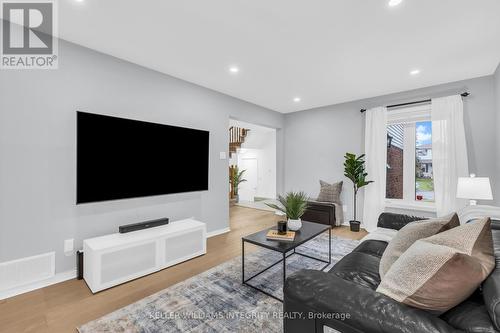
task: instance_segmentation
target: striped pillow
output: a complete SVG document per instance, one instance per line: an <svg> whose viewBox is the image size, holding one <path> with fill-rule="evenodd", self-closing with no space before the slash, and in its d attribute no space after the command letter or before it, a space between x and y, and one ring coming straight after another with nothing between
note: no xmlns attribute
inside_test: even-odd
<svg viewBox="0 0 500 333"><path fill-rule="evenodd" d="M391 267L378 287L376 291L407 305L433 312L437 314L443 313L459 304L469 297L489 275L495 266L490 218L480 220L463 225L424 239L417 240Z"/></svg>
<svg viewBox="0 0 500 333"><path fill-rule="evenodd" d="M321 186L319 195L318 196L317 201L322 202L329 202L341 204L340 195L342 190L343 182L344 181L341 181L337 183L330 184L322 180L320 180L320 186Z"/></svg>
<svg viewBox="0 0 500 333"><path fill-rule="evenodd" d="M379 273L382 279L393 264L406 250L418 240L432 236L458 226L460 225L457 213L443 217L414 222L408 224L398 231L396 235L391 239L382 256L379 267Z"/></svg>

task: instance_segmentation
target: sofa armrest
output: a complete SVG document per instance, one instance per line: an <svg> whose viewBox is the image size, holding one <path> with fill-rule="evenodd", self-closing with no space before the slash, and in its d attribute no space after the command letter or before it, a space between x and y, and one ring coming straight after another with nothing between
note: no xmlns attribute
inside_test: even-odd
<svg viewBox="0 0 500 333"><path fill-rule="evenodd" d="M335 207L335 203L331 202L326 202L318 201L310 199L308 200L308 204L309 206L326 207Z"/></svg>
<svg viewBox="0 0 500 333"><path fill-rule="evenodd" d="M415 221L426 220L427 218L412 216L402 214L390 213L385 212L379 215L377 226L383 228L399 230L407 224Z"/></svg>
<svg viewBox="0 0 500 333"><path fill-rule="evenodd" d="M412 333L417 332L450 333L463 332L452 327L441 319L425 311L410 307L400 303L370 289L343 279L334 274L313 270L303 270L287 278L284 289L284 327L286 333L300 332L304 333L321 331L323 324L345 333L369 332L374 333ZM311 321L311 316L315 317Z"/></svg>
<svg viewBox="0 0 500 333"><path fill-rule="evenodd" d="M302 217L302 219L306 221L330 225L334 228L336 219L335 216L335 204L328 202L321 202L310 200L308 202L308 207Z"/></svg>

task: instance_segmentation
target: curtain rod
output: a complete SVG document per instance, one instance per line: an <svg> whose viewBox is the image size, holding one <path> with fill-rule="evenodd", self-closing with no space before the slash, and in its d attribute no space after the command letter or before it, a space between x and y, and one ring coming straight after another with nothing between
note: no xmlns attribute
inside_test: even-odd
<svg viewBox="0 0 500 333"><path fill-rule="evenodd" d="M431 99L425 99L427 100L423 100L405 103L392 105L387 106L387 108L392 108L404 106L412 105L416 104L427 103L431 102ZM464 92L460 94L463 97L467 97L471 94L468 92ZM362 113L366 112L366 109L361 109L360 112Z"/></svg>

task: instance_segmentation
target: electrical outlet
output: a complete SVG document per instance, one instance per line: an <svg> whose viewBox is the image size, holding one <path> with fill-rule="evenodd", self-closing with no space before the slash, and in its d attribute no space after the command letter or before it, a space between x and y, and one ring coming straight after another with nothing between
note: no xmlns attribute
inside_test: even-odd
<svg viewBox="0 0 500 333"><path fill-rule="evenodd" d="M64 254L67 256L69 256L73 254L74 246L74 239L68 239L64 241Z"/></svg>
<svg viewBox="0 0 500 333"><path fill-rule="evenodd" d="M225 160L227 158L226 153L227 152L220 152L220 158L221 160Z"/></svg>

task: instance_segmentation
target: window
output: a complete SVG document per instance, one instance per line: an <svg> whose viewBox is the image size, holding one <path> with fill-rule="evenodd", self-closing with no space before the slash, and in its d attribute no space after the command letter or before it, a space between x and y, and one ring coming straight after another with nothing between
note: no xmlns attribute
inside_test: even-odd
<svg viewBox="0 0 500 333"><path fill-rule="evenodd" d="M389 202L400 206L404 204L409 205L413 208L417 206L431 207L434 201L434 188L432 162L432 124L430 120L430 105L420 105L388 111L387 140L387 163L386 196Z"/></svg>
<svg viewBox="0 0 500 333"><path fill-rule="evenodd" d="M415 197L417 201L427 201L434 202L434 192L432 152L432 124L429 120L425 122L416 122L416 156L415 179Z"/></svg>

